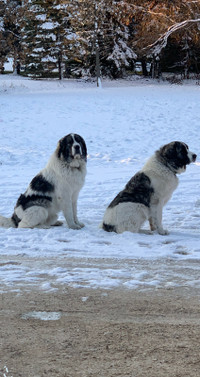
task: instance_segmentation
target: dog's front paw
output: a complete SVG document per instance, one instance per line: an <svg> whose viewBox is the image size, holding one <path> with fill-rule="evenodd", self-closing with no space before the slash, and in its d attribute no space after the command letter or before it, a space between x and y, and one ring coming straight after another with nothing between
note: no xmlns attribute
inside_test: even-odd
<svg viewBox="0 0 200 377"><path fill-rule="evenodd" d="M168 230L162 229L164 228L160 228L157 230L158 234L163 235L169 235L169 234Z"/></svg>
<svg viewBox="0 0 200 377"><path fill-rule="evenodd" d="M79 224L73 223L75 224L70 224L69 227L70 229L79 230L82 228Z"/></svg>
<svg viewBox="0 0 200 377"><path fill-rule="evenodd" d="M78 221L78 222L75 223L81 227L79 228L83 228L85 225L82 223Z"/></svg>

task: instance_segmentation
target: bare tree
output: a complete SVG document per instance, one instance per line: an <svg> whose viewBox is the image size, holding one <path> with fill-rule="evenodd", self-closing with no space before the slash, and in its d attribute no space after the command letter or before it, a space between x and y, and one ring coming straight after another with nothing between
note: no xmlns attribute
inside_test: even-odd
<svg viewBox="0 0 200 377"><path fill-rule="evenodd" d="M169 37L174 33L181 29L182 29L186 28L192 24L195 24L200 23L200 18L196 18L198 19L186 20L179 23L176 23L170 27L169 28L164 34L159 37L156 41L149 45L144 48L149 49L150 49L153 55L160 55L162 49L166 47L168 40Z"/></svg>

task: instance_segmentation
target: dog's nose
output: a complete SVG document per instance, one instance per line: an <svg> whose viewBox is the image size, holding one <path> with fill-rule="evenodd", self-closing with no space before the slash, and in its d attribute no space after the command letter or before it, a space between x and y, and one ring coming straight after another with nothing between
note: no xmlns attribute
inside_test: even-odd
<svg viewBox="0 0 200 377"><path fill-rule="evenodd" d="M192 157L193 162L196 161L197 155L195 154L193 154Z"/></svg>

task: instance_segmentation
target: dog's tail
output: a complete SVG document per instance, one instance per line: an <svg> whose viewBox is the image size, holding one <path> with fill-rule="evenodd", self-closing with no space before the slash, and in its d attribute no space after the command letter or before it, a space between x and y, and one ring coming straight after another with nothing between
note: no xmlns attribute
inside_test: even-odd
<svg viewBox="0 0 200 377"><path fill-rule="evenodd" d="M14 220L13 221L13 217L11 218L7 218L3 216L0 215L0 227L7 228L14 227L15 229L16 225L16 224Z"/></svg>

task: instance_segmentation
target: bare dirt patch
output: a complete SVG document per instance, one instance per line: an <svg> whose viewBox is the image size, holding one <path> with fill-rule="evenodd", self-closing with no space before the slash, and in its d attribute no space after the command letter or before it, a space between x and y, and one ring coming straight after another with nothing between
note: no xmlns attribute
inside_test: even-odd
<svg viewBox="0 0 200 377"><path fill-rule="evenodd" d="M182 288L170 290L165 289L141 291L131 290L98 290L69 288L51 293L46 293L35 291L17 293L9 292L1 294L0 306L1 334L0 357L0 375L19 377L113 377L117 376L126 377L162 377L166 376L181 377L199 377L200 363L200 290Z"/></svg>

